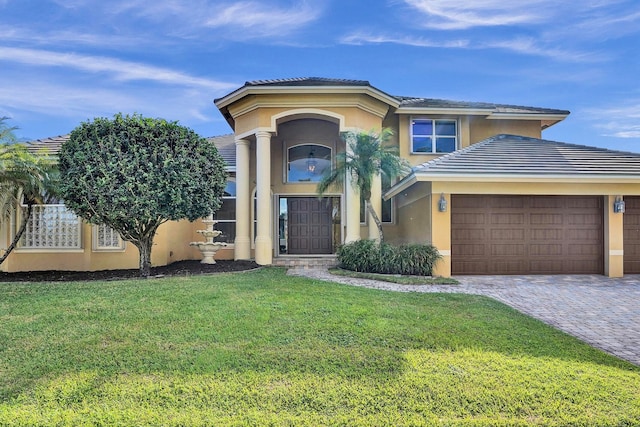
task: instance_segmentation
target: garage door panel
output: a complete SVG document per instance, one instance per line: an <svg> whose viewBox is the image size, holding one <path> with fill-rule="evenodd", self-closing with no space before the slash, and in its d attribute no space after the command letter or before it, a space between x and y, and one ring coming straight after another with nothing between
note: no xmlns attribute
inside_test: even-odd
<svg viewBox="0 0 640 427"><path fill-rule="evenodd" d="M451 220L452 224L463 224L467 225L476 224L484 224L486 220L484 214L472 213L467 213L463 214L458 214L452 215Z"/></svg>
<svg viewBox="0 0 640 427"><path fill-rule="evenodd" d="M561 241L564 239L564 235L563 230L553 229L546 229L534 228L530 230L530 240L536 241L540 240L545 241Z"/></svg>
<svg viewBox="0 0 640 427"><path fill-rule="evenodd" d="M579 210L588 209L599 209L602 203L600 198L588 197L577 197L573 198L566 199L566 209L575 209Z"/></svg>
<svg viewBox="0 0 640 427"><path fill-rule="evenodd" d="M490 252L492 256L510 257L508 256L519 257L525 255L526 251L524 245L520 244L494 244L496 245L491 245Z"/></svg>
<svg viewBox="0 0 640 427"><path fill-rule="evenodd" d="M547 213L543 214L535 213L531 213L529 217L530 219L530 224L535 225L562 225L564 217L560 214L553 214Z"/></svg>
<svg viewBox="0 0 640 427"><path fill-rule="evenodd" d="M481 261L452 261L452 270L457 271L455 270L468 271L475 271L474 275L475 274L491 274L489 270L489 265Z"/></svg>
<svg viewBox="0 0 640 427"><path fill-rule="evenodd" d="M520 210L524 208L524 202L522 199L510 198L496 198L489 201L492 208L505 209L513 209Z"/></svg>
<svg viewBox="0 0 640 427"><path fill-rule="evenodd" d="M562 255L563 250L562 245L558 244L530 244L529 247L529 254L531 257L538 256L558 256Z"/></svg>
<svg viewBox="0 0 640 427"><path fill-rule="evenodd" d="M452 247L452 251L463 256L483 256L487 252L484 244L459 244Z"/></svg>
<svg viewBox="0 0 640 427"><path fill-rule="evenodd" d="M506 213L499 214L495 213L491 215L491 224L505 224L509 225L514 224L524 224L524 214Z"/></svg>
<svg viewBox="0 0 640 427"><path fill-rule="evenodd" d="M552 196L537 196L534 198L521 198L523 201L523 206L525 201L527 202L527 206L532 209L555 209L562 208L562 200L556 197Z"/></svg>
<svg viewBox="0 0 640 427"><path fill-rule="evenodd" d="M599 224L601 221L601 215L591 214L575 214L575 213L568 217L569 223L571 225L580 225L593 226Z"/></svg>
<svg viewBox="0 0 640 427"><path fill-rule="evenodd" d="M523 240L525 237L525 233L521 228L517 229L512 228L506 229L498 229L492 228L490 231L490 235L492 240Z"/></svg>
<svg viewBox="0 0 640 427"><path fill-rule="evenodd" d="M461 241L472 240L476 241L485 239L485 230L481 229L456 229L452 231L452 239Z"/></svg>
<svg viewBox="0 0 640 427"><path fill-rule="evenodd" d="M519 272L526 268L526 263L522 260L503 260L499 261L496 261L491 267L492 270L498 270L505 272L501 274L519 274ZM492 274L491 272L487 274Z"/></svg>
<svg viewBox="0 0 640 427"><path fill-rule="evenodd" d="M623 242L624 264L624 274L640 274L640 197L636 196L632 197L628 196L624 198L626 210L623 217L624 227Z"/></svg>
<svg viewBox="0 0 640 427"><path fill-rule="evenodd" d="M529 274L557 274L556 272L563 269L563 261L556 259L546 259L544 260L531 260L528 265Z"/></svg>
<svg viewBox="0 0 640 427"><path fill-rule="evenodd" d="M453 195L451 200L452 218L452 274L601 274L604 270L603 246L604 236L602 198L593 196L505 196Z"/></svg>

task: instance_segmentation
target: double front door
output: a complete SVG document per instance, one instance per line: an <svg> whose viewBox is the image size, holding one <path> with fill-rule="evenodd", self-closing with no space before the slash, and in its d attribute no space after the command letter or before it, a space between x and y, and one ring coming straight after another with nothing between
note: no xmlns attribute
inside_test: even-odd
<svg viewBox="0 0 640 427"><path fill-rule="evenodd" d="M304 255L333 254L334 250L335 235L339 228L339 210L337 198L297 197L281 197L280 202L279 225L279 254Z"/></svg>

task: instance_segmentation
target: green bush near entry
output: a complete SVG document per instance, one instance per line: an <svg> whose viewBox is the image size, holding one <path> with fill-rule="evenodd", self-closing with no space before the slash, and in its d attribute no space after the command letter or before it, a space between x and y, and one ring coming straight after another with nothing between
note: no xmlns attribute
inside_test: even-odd
<svg viewBox="0 0 640 427"><path fill-rule="evenodd" d="M373 240L361 240L343 245L339 248L337 254L340 267L349 270L369 273L392 274L424 276L431 276L435 264L441 257L436 248L427 244L406 244L397 246L387 243L379 243Z"/></svg>

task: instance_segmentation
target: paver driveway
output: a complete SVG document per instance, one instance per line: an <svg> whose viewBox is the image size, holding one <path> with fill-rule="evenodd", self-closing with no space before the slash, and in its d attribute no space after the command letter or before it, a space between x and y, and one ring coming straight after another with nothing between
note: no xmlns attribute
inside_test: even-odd
<svg viewBox="0 0 640 427"><path fill-rule="evenodd" d="M327 270L317 269L291 269L288 274L299 275L353 285L388 290L407 292L435 292L479 294L491 297L511 306L516 309L581 339L593 346L636 364L640 366L640 275L631 275L618 279L595 275L505 276L456 276L461 285L407 286L371 280L348 278L329 274Z"/></svg>

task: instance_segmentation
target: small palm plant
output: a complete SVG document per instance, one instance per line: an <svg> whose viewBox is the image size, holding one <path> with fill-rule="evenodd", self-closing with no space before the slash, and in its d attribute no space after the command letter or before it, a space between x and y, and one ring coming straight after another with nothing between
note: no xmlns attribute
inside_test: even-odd
<svg viewBox="0 0 640 427"><path fill-rule="evenodd" d="M0 219L7 219L18 205L24 202L26 206L21 225L16 232L11 243L0 258L1 265L17 245L25 230L35 204L43 203L46 197L54 196L57 179L57 172L55 168L55 161L49 156L37 156L30 153L24 145L12 143L16 141L12 131L16 128L8 128L4 126L0 126ZM0 125L3 125L6 118L0 118Z"/></svg>
<svg viewBox="0 0 640 427"><path fill-rule="evenodd" d="M350 183L360 194L365 203L365 211L369 213L377 226L381 243L383 239L382 223L371 203L371 192L374 178L381 175L387 178L391 181L408 173L410 169L408 162L398 156L398 151L397 147L390 145L389 140L393 133L389 128L383 128L380 133L370 132L346 132L341 135L346 144L346 151L337 154L335 167L324 174L317 188L318 195L323 195L329 188L336 187L342 188L348 176Z"/></svg>

